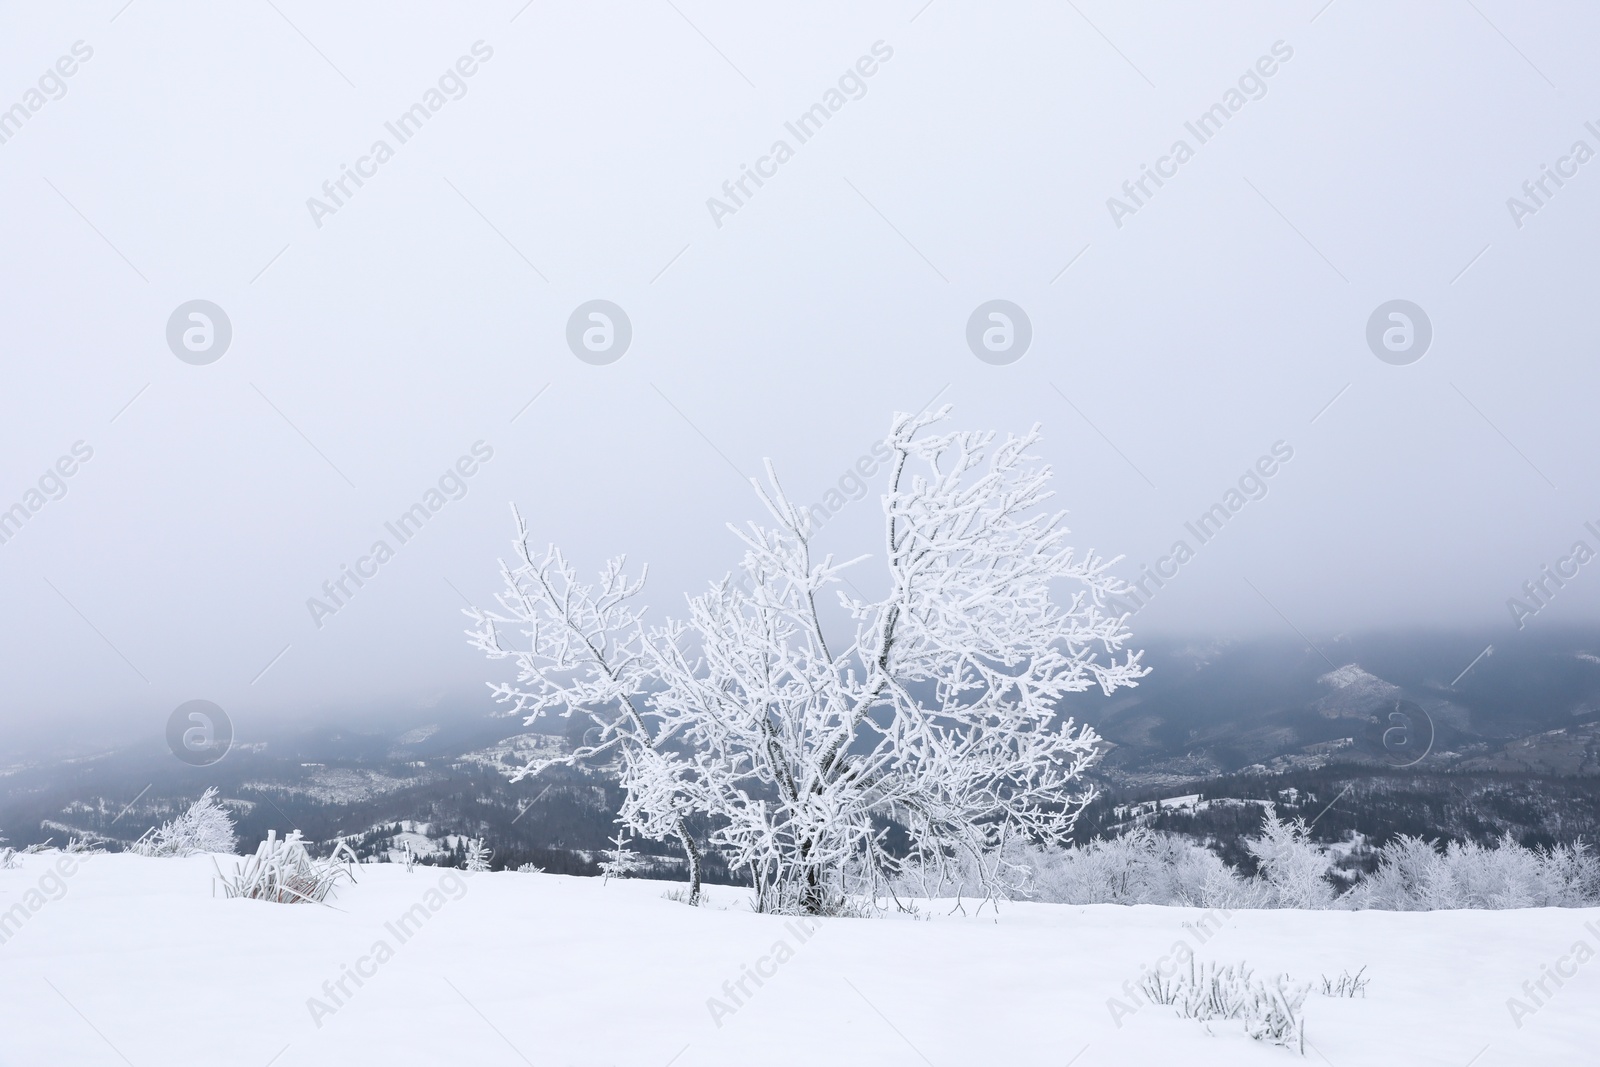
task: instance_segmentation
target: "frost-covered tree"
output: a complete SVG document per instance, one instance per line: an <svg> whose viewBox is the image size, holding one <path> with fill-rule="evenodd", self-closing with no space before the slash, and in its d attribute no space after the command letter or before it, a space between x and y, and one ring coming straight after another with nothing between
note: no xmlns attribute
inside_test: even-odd
<svg viewBox="0 0 1600 1067"><path fill-rule="evenodd" d="M218 790L212 786L180 816L146 832L130 849L137 854L161 857L179 857L202 853L233 854L236 843L233 819L217 800Z"/></svg>
<svg viewBox="0 0 1600 1067"><path fill-rule="evenodd" d="M648 570L631 580L625 573L626 557L609 561L597 587L578 581L575 570L553 545L536 553L520 513L513 508L517 531L513 542L516 564L499 563L505 588L497 596L499 611L465 610L477 625L467 632L471 643L492 659L512 659L517 667L516 684L490 684L495 697L531 726L546 716L583 716L592 722L581 744L564 756L534 758L516 773L515 780L541 773L549 767L612 760L621 767L624 782L659 781L658 768L672 759L661 750L670 739L646 707L652 662L637 600ZM702 851L688 828L688 798L656 789L648 813L636 806L623 816L630 829L654 840L676 839L684 853L691 885L688 904L699 903Z"/></svg>
<svg viewBox="0 0 1600 1067"><path fill-rule="evenodd" d="M1081 788L1081 773L1098 753L1098 736L1059 713L1064 697L1096 687L1106 695L1144 675L1122 616L1107 603L1124 588L1101 558L1069 547L1063 513L1049 511L1051 468L1029 455L1039 430L1000 441L990 432L926 432L949 408L927 416L896 415L885 441L890 451L878 575L854 571L858 582L886 590L872 599L839 590L847 564L814 557L811 516L788 501L772 470L757 491L775 525L732 528L745 545L741 580L725 579L689 603L689 617L651 634L659 689L650 698L667 734L684 739L690 771L666 767L659 778L630 786L629 803L651 806L655 789L690 792L731 865L748 871L762 907L819 913L839 904L857 879L872 887L900 872L908 856L921 869L951 861L974 865L985 892L1008 892L1016 883L1002 846L1015 837L1048 843L1064 841L1091 792ZM848 619L844 634L831 633L821 606L833 592Z"/></svg>
<svg viewBox="0 0 1600 1067"><path fill-rule="evenodd" d="M958 862L988 894L1008 892L1021 874L1004 856L1010 840L1062 843L1092 791L1082 788L1081 774L1098 752L1098 736L1059 713L1068 694L1134 685L1144 673L1122 616L1109 603L1123 588L1101 557L1069 548L1063 513L1047 511L1051 469L1028 454L1039 431L998 441L992 432L927 432L949 412L895 416L889 434L880 572L859 581L886 590L873 599L840 590L848 564L813 555L811 515L789 502L771 469L757 492L774 525L731 527L745 548L740 570L689 601L687 618L644 631L628 602L640 589L623 578L619 560L607 568L598 596L577 585L555 549L535 563L519 523L524 565L506 573L511 595L500 600L509 618L483 615L473 637L491 655L518 655L523 688L500 687L499 695L523 708L585 711L600 729L588 752L615 751L626 793L621 820L647 836L660 837L697 813L730 866L747 872L763 910L824 912L840 906L854 888L881 886L911 862L922 872ZM506 651L495 635L514 618L537 657ZM830 592L837 599L837 619L825 614Z"/></svg>

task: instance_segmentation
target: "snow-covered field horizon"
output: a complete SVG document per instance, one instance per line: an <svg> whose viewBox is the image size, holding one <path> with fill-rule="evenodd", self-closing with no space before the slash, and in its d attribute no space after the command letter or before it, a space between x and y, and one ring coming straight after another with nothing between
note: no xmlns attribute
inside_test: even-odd
<svg viewBox="0 0 1600 1067"><path fill-rule="evenodd" d="M1600 909L1397 912L1209 910L1147 906L917 902L921 917L801 919L752 913L749 891L713 885L701 909L666 899L674 883L366 865L323 907L224 898L216 886L217 865L231 873L237 857L164 859L41 852L0 873L0 1063L10 1067L55 1062L94 1065L504 1064L634 1065L793 1064L1263 1064L1301 1061L1293 1051L1248 1039L1239 1022L1197 1023L1135 996L1142 974L1185 958L1236 964L1308 984L1366 967L1365 997L1332 998L1314 989L1304 1003L1306 1061L1350 1067L1366 1064L1495 1065L1589 1063L1600 1035L1589 963L1600 940ZM1512 1017L1510 997L1533 1008Z"/></svg>

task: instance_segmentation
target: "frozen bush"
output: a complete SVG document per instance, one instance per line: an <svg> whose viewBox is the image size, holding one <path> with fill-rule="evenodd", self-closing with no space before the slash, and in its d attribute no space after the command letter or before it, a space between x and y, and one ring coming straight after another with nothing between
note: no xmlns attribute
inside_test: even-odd
<svg viewBox="0 0 1600 1067"><path fill-rule="evenodd" d="M1000 858L1018 873L1016 897L1046 902L1075 904L1112 903L1234 908L1269 906L1268 894L1259 886L1241 877L1211 851L1174 834L1160 833L1140 827L1118 837L1098 839L1084 845L1067 849L1026 846L1014 841L1005 848ZM914 871L894 884L895 890L930 895L982 895L982 878L962 864L951 863L938 871L939 878L928 877L930 871Z"/></svg>
<svg viewBox="0 0 1600 1067"><path fill-rule="evenodd" d="M1100 903L1153 904L1200 907L1238 907L1263 906L1261 891L1243 879L1214 854L1175 835L1158 833L1142 827L1116 838L1099 839L1077 848L1056 851L1034 850L1032 896L1043 901L1078 904Z"/></svg>
<svg viewBox="0 0 1600 1067"><path fill-rule="evenodd" d="M1244 843L1257 862L1258 874L1245 877L1207 849L1182 836L1138 827L1118 836L1067 849L1033 847L1010 841L997 857L1018 875L1007 879L1019 885L1013 896L1049 902L1075 904L1149 904L1206 908L1365 908L1391 910L1489 909L1536 907L1592 907L1600 904L1600 858L1584 843L1541 849L1525 848L1506 836L1490 847L1468 842L1440 847L1420 838L1402 836L1375 850L1379 868L1340 897L1331 879L1332 857L1312 840L1303 820L1284 821L1268 806L1260 835ZM905 876L890 883L890 890L939 896L983 895L984 880L966 864L953 860L936 869L909 867Z"/></svg>
<svg viewBox="0 0 1600 1067"><path fill-rule="evenodd" d="M1376 871L1357 885L1348 896L1352 906L1385 910L1431 910L1451 907L1449 888L1444 874L1442 858L1430 843L1419 837L1401 835L1388 845L1377 850L1378 866Z"/></svg>
<svg viewBox="0 0 1600 1067"><path fill-rule="evenodd" d="M1540 879L1547 892L1546 906L1590 907L1600 903L1600 860L1585 842L1580 841L1570 845L1558 845L1539 854Z"/></svg>
<svg viewBox="0 0 1600 1067"><path fill-rule="evenodd" d="M490 861L493 855L493 851L486 847L482 838L466 838L463 843L464 861L464 869L469 873L476 873L487 872L490 868Z"/></svg>
<svg viewBox="0 0 1600 1067"><path fill-rule="evenodd" d="M1472 842L1450 844L1442 849L1419 837L1401 837L1378 851L1379 868L1352 891L1350 900L1355 907L1406 911L1467 908L1488 909L1591 906L1600 901L1600 862L1585 844L1559 845L1549 849L1529 849L1506 836L1492 848Z"/></svg>
<svg viewBox="0 0 1600 1067"><path fill-rule="evenodd" d="M1327 877L1332 865L1327 855L1309 840L1309 830L1303 818L1285 823L1279 819L1273 806L1267 804L1261 837L1246 840L1246 847L1258 862L1260 880L1270 892L1272 905L1285 908L1318 909L1332 907L1335 890Z"/></svg>
<svg viewBox="0 0 1600 1067"><path fill-rule="evenodd" d="M140 855L156 857L179 857L202 853L233 854L236 842L233 820L216 800L218 791L215 787L209 789L181 815L157 828L151 828L129 850Z"/></svg>
<svg viewBox="0 0 1600 1067"><path fill-rule="evenodd" d="M613 877L620 878L631 877L646 868L646 861L635 851L626 847L626 840L624 834L620 832L613 840L614 847L600 852L604 859L598 866L604 881Z"/></svg>
<svg viewBox="0 0 1600 1067"><path fill-rule="evenodd" d="M224 875L218 867L217 876L228 898L239 897L281 903L315 902L324 903L342 879L354 880L353 870L341 865L338 859L341 851L353 868L356 859L347 846L341 843L333 858L318 860L310 855L298 830L281 840L270 830L255 854L236 868L232 875Z"/></svg>

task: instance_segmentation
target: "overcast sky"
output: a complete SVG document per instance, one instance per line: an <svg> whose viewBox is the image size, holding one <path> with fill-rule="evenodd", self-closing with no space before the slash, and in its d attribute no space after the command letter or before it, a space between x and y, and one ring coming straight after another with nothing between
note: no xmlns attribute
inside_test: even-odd
<svg viewBox="0 0 1600 1067"><path fill-rule="evenodd" d="M653 601L668 611L737 559L723 522L756 514L745 476L773 458L793 497L821 502L900 411L950 401L960 425L1018 431L1040 421L1079 544L1124 557L1130 579L1186 541L1193 553L1134 620L1136 633L1283 634L1409 624L1463 626L1517 638L1507 600L1583 541L1599 550L1592 311L1600 198L1600 73L1592 60L1600 19L1589 5L1325 0L1224 5L966 2L458 4L104 3L0 8L0 173L4 388L0 390L0 509L17 507L0 548L0 723L13 727L107 717L155 733L177 703L208 698L231 711L242 734L275 715L489 704L481 681L505 674L465 645L462 600L487 601L511 532L509 502L587 569L622 550L652 564ZM596 298L623 308L633 336L621 359L598 366L568 348L568 318ZM968 347L968 318L991 299L1023 309L1032 343L1000 366ZM1589 620L1600 608L1600 564L1580 570L1526 626ZM875 494L828 522L822 540L843 554L877 549ZM382 539L395 551L331 616L307 606ZM1187 527L1277 448L1293 456L1243 487L1223 528L1203 544ZM465 458L422 530L403 545L386 528ZM1398 350L1369 346L1369 318L1396 299L1420 308L1428 324L1378 316ZM222 309L232 338L217 357L222 324L186 317L197 299Z"/></svg>

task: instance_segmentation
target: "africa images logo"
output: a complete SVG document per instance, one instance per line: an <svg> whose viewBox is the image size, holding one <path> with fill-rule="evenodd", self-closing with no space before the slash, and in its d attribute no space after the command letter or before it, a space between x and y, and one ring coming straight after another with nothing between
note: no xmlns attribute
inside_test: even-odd
<svg viewBox="0 0 1600 1067"><path fill-rule="evenodd" d="M169 717L166 729L166 739L172 753L181 761L195 767L209 766L221 760L231 748L233 740L233 728L230 718L220 706L210 701L197 699L186 702L175 709Z"/></svg>

